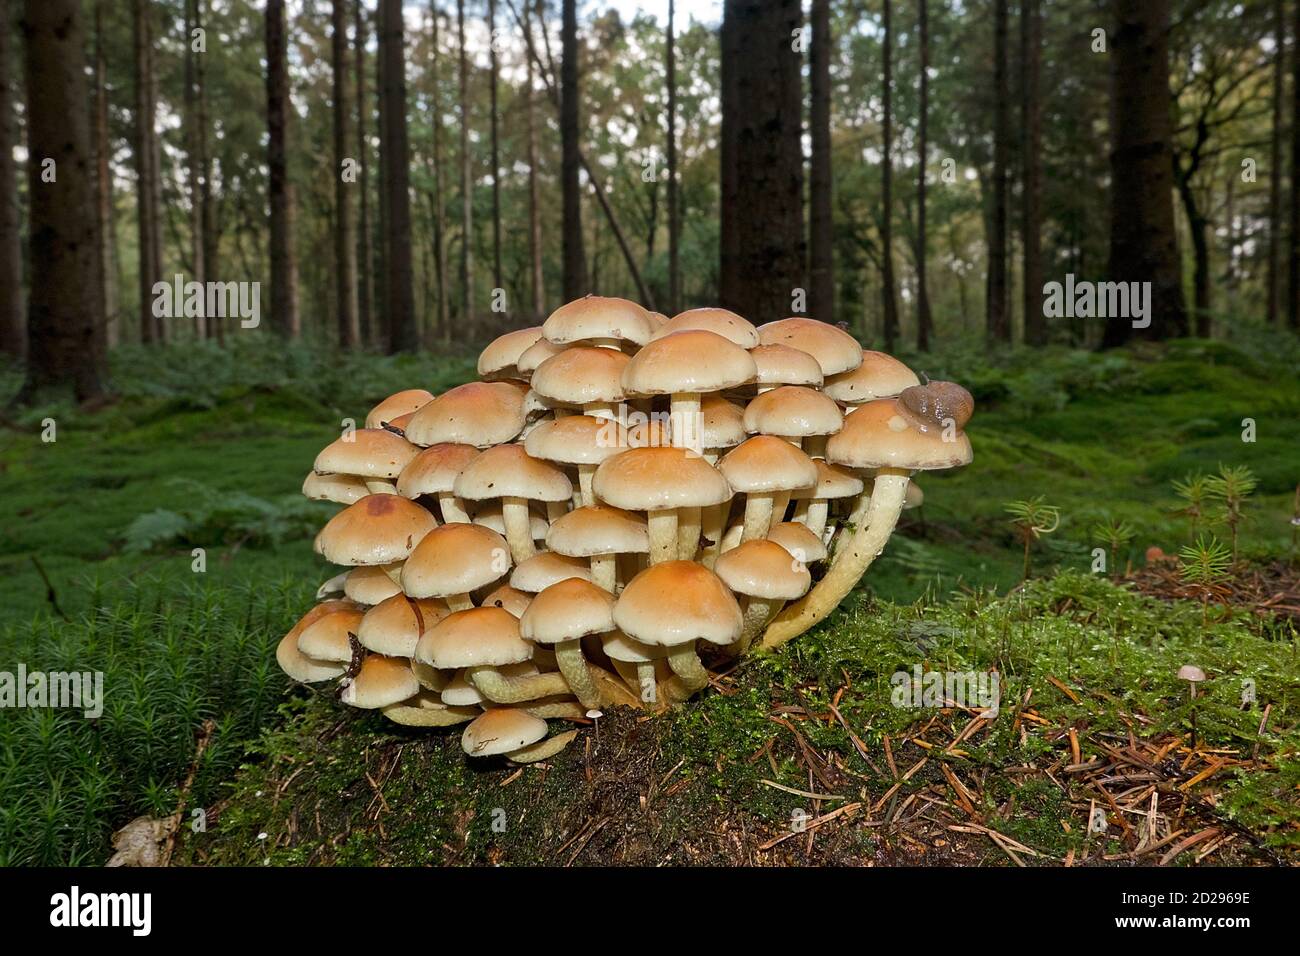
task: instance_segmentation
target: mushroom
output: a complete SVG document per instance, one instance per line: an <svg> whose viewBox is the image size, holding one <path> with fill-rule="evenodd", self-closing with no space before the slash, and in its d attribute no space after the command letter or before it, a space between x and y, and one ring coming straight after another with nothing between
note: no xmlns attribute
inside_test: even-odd
<svg viewBox="0 0 1300 956"><path fill-rule="evenodd" d="M601 636L604 652L637 695L643 704L655 704L657 700L657 685L656 662L665 660L668 652L665 647L647 644L629 637L617 628Z"/></svg>
<svg viewBox="0 0 1300 956"><path fill-rule="evenodd" d="M560 404L581 409L585 415L602 418L615 418L617 405L625 399L622 375L630 357L615 349L591 347L572 347L544 360L531 375L531 388L552 406Z"/></svg>
<svg viewBox="0 0 1300 956"><path fill-rule="evenodd" d="M603 461L628 447L626 431L617 421L584 414L568 416L542 422L528 434L524 444L525 451L534 458L577 468L579 482L579 503L584 506L594 504L592 482L596 469Z"/></svg>
<svg viewBox="0 0 1300 956"><path fill-rule="evenodd" d="M744 424L748 432L779 437L804 450L811 458L824 458L825 437L838 431L842 426L843 416L834 401L812 388L788 385L767 391L753 399L745 409ZM790 500L790 494L780 493L774 498L773 507L775 520L780 521Z"/></svg>
<svg viewBox="0 0 1300 956"><path fill-rule="evenodd" d="M784 609L770 625L761 644L763 649L775 648L822 620L849 592L883 548L895 526L903 506L910 476L913 471L946 469L969 463L973 457L969 440L963 429L974 403L957 395L951 383L933 383L906 390L899 399L884 399L863 404L846 417L843 429L828 441L827 462L877 471L868 506L856 523L851 537L840 545L828 572L806 597ZM907 396L920 389L930 390L928 394Z"/></svg>
<svg viewBox="0 0 1300 956"><path fill-rule="evenodd" d="M411 669L409 660L376 654L371 654L364 659L355 675L344 680L339 697L343 703L362 709L380 709L406 700L419 693L420 687Z"/></svg>
<svg viewBox="0 0 1300 956"><path fill-rule="evenodd" d="M719 556L715 569L717 576L735 593L747 596L743 628L739 641L731 648L743 656L752 641L764 628L784 602L801 598L811 586L811 576L805 564L779 543L765 539L753 539Z"/></svg>
<svg viewBox="0 0 1300 956"><path fill-rule="evenodd" d="M409 461L418 453L418 449L404 438L384 428L367 428L353 431L335 440L317 455L312 469L319 475L341 475L360 478L371 493L395 493L395 480Z"/></svg>
<svg viewBox="0 0 1300 956"><path fill-rule="evenodd" d="M652 565L632 579L622 592L614 609L614 624L628 636L644 643L666 647L668 662L679 683L669 689L671 697L683 699L708 684L708 675L695 650L697 639L724 646L738 640L743 630L743 616L734 596L714 573L694 562L674 560Z"/></svg>
<svg viewBox="0 0 1300 956"><path fill-rule="evenodd" d="M562 555L552 551L542 551L518 565L511 574L510 585L519 591L535 595L553 584L570 577L576 577L591 581L591 573L588 562L578 558Z"/></svg>
<svg viewBox="0 0 1300 956"><path fill-rule="evenodd" d="M533 646L521 638L519 620L501 607L480 607L455 612L440 621L421 638L414 656L416 660L442 670L466 668L465 679L485 697L497 703L511 703L569 692L569 686L561 674L552 672L513 676L502 671L503 666L528 662L532 658ZM443 700L447 702L450 685L443 691Z"/></svg>
<svg viewBox="0 0 1300 956"><path fill-rule="evenodd" d="M365 428L370 429L381 429L406 415L410 415L434 399L434 395L423 389L406 389L390 395L372 408L365 420Z"/></svg>
<svg viewBox="0 0 1300 956"><path fill-rule="evenodd" d="M543 338L554 345L564 346L582 343L617 349L626 341L641 347L649 341L657 327L647 311L638 304L622 298L588 295L562 305L549 316L543 325Z"/></svg>
<svg viewBox="0 0 1300 956"><path fill-rule="evenodd" d="M608 632L614 628L612 613L615 601L612 594L591 582L580 578L568 578L549 586L537 594L520 620L519 624L521 636L538 644L553 646L557 665L575 696L586 708L599 709L605 702L583 654L581 639L587 635Z"/></svg>
<svg viewBox="0 0 1300 956"><path fill-rule="evenodd" d="M1191 726L1192 738L1191 745L1194 750L1197 745L1197 727L1196 722L1197 710L1195 702L1197 695L1197 684L1206 680L1206 673L1199 667L1192 664L1184 664L1178 671L1177 678L1189 682L1189 698L1191 702Z"/></svg>
<svg viewBox="0 0 1300 956"><path fill-rule="evenodd" d="M748 437L744 427L744 409L718 395L704 396L701 402L703 421L703 458L715 467L724 450L737 446ZM724 502L702 508L700 534L704 540L700 561L711 569L721 548L723 534L729 510L729 502ZM686 559L692 558L690 529L679 528L679 557ZM811 362L811 357L803 356Z"/></svg>
<svg viewBox="0 0 1300 956"><path fill-rule="evenodd" d="M498 587L482 599L480 606L487 607L502 607L517 618L521 617L531 601L532 595L505 584Z"/></svg>
<svg viewBox="0 0 1300 956"><path fill-rule="evenodd" d="M376 605L401 592L400 586L392 579L395 573L400 581L401 563L387 565L355 567L347 573L344 582L344 595L358 604L370 606Z"/></svg>
<svg viewBox="0 0 1300 956"><path fill-rule="evenodd" d="M814 357L803 351L785 345L774 344L757 346L749 351L757 367L756 387L759 395L782 385L808 386L820 389L824 378L821 367Z"/></svg>
<svg viewBox="0 0 1300 956"><path fill-rule="evenodd" d="M312 657L302 652L298 645L299 638L305 630L323 618L342 612L357 613L357 607L349 601L328 601L317 605L307 612L281 640L277 647L276 654L277 663L292 680L302 683L315 683L336 678L345 674L351 655L343 662Z"/></svg>
<svg viewBox="0 0 1300 956"><path fill-rule="evenodd" d="M817 470L817 482L812 486L794 491L791 497L799 503L795 511L794 520L807 526L810 531L819 536L825 531L829 514L829 500L861 496L865 487L864 481L855 475L829 464L819 458L814 460Z"/></svg>
<svg viewBox="0 0 1300 956"><path fill-rule="evenodd" d="M862 350L857 340L843 330L829 323L804 317L793 317L767 323L757 328L761 345L784 345L812 355L818 362L825 378L857 368L862 362Z"/></svg>
<svg viewBox="0 0 1300 956"><path fill-rule="evenodd" d="M479 708L472 706L451 706L441 700L438 693L426 689L422 689L413 696L382 708L384 716L401 725L417 727L441 727L450 726L470 721L482 712Z"/></svg>
<svg viewBox="0 0 1300 956"><path fill-rule="evenodd" d="M376 605L365 612L355 633L359 643L368 650L383 655L408 658L412 656L420 638L426 630L450 613L446 603L437 599L414 599L402 594L397 594Z"/></svg>
<svg viewBox="0 0 1300 956"><path fill-rule="evenodd" d="M520 562L536 554L529 522L529 501L562 502L572 498L572 485L568 477L552 464L529 456L522 445L498 445L483 452L466 466L457 477L454 486L455 495L465 500L478 501L500 499L507 540L515 561Z"/></svg>
<svg viewBox="0 0 1300 956"><path fill-rule="evenodd" d="M396 484L397 493L413 500L426 495L437 497L443 523L466 522L470 520L463 503L454 494L454 483L457 476L479 453L478 449L469 444L439 443L423 449L401 471Z"/></svg>
<svg viewBox="0 0 1300 956"><path fill-rule="evenodd" d="M437 527L436 519L426 510L413 502L392 494L371 494L346 508L331 518L315 539L315 550L333 564L347 566L372 566L404 561L423 538Z"/></svg>
<svg viewBox="0 0 1300 956"><path fill-rule="evenodd" d="M795 522L784 522L772 526L767 536L768 540L773 541L785 548L795 560L806 565L822 560L827 556L827 549L821 538L805 525Z"/></svg>
<svg viewBox="0 0 1300 956"><path fill-rule="evenodd" d="M755 348L759 343L758 333L753 324L731 310L715 307L703 307L683 311L659 326L653 337L653 341L681 331L704 330L718 335L747 350Z"/></svg>
<svg viewBox="0 0 1300 956"><path fill-rule="evenodd" d="M589 558L592 581L610 593L614 593L617 586L617 558L619 554L646 554L650 550L646 521L637 514L607 505L592 505L569 512L551 525L546 536L546 544L554 553L575 558Z"/></svg>
<svg viewBox="0 0 1300 956"><path fill-rule="evenodd" d="M308 473L302 485L302 494L310 500L327 501L347 505L351 504L371 493L365 481L358 477L347 475L321 475L313 471Z"/></svg>
<svg viewBox="0 0 1300 956"><path fill-rule="evenodd" d="M462 749L470 756L505 755L508 760L517 763L527 763L549 758L564 749L576 736L576 729L546 739L548 727L545 720L535 716L522 708L499 707L486 710L467 727L462 735Z"/></svg>
<svg viewBox="0 0 1300 956"><path fill-rule="evenodd" d="M431 401L414 414L404 430L407 440L416 445L430 446L442 443L467 444L480 448L485 448L512 440L522 431L525 423L524 392L513 384L506 382L471 382L456 387Z"/></svg>
<svg viewBox="0 0 1300 956"><path fill-rule="evenodd" d="M599 466L593 481L593 489L598 498L615 507L630 511L646 511L651 563L676 559L679 553L678 514L680 509L707 507L727 501L732 497L732 490L721 473L696 454L680 448L647 447L630 449L609 458Z"/></svg>
<svg viewBox="0 0 1300 956"><path fill-rule="evenodd" d="M511 567L510 551L505 540L495 532L477 525L456 523L441 526L423 540L403 566L401 577L402 590L412 598L443 598L451 610L463 610L473 607L470 593L498 581Z"/></svg>
<svg viewBox="0 0 1300 956"><path fill-rule="evenodd" d="M476 509L471 522L489 528L499 534L506 535L506 530L501 503L499 501L482 505ZM530 534L534 542L544 541L549 527L546 520L534 509L530 507L529 512L529 526Z"/></svg>
<svg viewBox="0 0 1300 956"><path fill-rule="evenodd" d="M540 325L507 332L499 336L483 349L478 358L477 365L477 372L480 378L487 381L513 379L528 380L529 376L518 369L518 362L522 354L541 339L542 331Z"/></svg>
<svg viewBox="0 0 1300 956"><path fill-rule="evenodd" d="M304 625L298 634L296 643L298 651L307 658L316 661L351 664L356 654L352 641L363 617L363 610L353 607L344 607L322 614Z"/></svg>
<svg viewBox="0 0 1300 956"><path fill-rule="evenodd" d="M801 450L783 439L774 436L758 435L747 440L726 454L717 465L729 485L737 492L746 494L742 540L746 541L766 536L771 525L783 521L783 514L775 511L774 504L778 497L786 497L795 490L812 487L817 479L817 469L812 459Z"/></svg>
<svg viewBox="0 0 1300 956"><path fill-rule="evenodd" d="M830 376L823 387L823 392L833 400L845 405L860 405L877 399L895 397L907 388L921 384L916 374L903 363L883 352L864 350L862 354L862 363L855 369Z"/></svg>

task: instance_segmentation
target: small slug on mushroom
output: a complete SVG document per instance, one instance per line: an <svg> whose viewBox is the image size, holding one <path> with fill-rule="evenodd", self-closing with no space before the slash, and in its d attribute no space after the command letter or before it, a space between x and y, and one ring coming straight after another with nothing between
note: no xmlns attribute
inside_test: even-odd
<svg viewBox="0 0 1300 956"><path fill-rule="evenodd" d="M944 381L932 381L925 385L908 387L901 392L898 400L910 415L917 428L924 432L932 426L944 427L950 419L957 429L962 429L972 416L974 408L974 399L968 391L956 383Z"/></svg>

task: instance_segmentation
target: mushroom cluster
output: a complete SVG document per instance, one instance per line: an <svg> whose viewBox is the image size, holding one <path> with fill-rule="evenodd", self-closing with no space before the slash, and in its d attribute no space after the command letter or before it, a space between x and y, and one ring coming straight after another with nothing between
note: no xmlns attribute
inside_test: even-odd
<svg viewBox="0 0 1300 956"><path fill-rule="evenodd" d="M573 740L576 730L551 735L547 720L578 720L616 704L653 710L683 701L710 683L710 665L780 645L818 623L848 594L886 543L903 509L921 504L913 473L967 464L972 450L964 429L973 409L970 394L951 382L922 383L905 365L824 322L794 317L757 327L725 308L697 308L670 319L626 300L592 295L560 307L541 326L506 333L481 352L477 380L436 396L418 388L391 395L371 410L362 429L350 430L318 454L303 494L344 506L316 537L316 551L345 571L322 585L315 605L280 642L276 658L289 677L302 682L339 681L339 699L353 707L378 709L398 724L426 727L468 724L461 739L466 753L525 762L547 758Z"/></svg>

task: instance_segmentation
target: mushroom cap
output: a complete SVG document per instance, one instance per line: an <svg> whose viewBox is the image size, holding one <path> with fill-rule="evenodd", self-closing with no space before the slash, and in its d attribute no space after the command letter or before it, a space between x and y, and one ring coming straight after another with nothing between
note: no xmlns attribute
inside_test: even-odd
<svg viewBox="0 0 1300 956"><path fill-rule="evenodd" d="M517 618L520 618L527 609L532 599L532 595L514 588L507 584L503 584L484 597L480 603L482 607L502 607Z"/></svg>
<svg viewBox="0 0 1300 956"><path fill-rule="evenodd" d="M332 517L315 539L315 550L332 563L345 566L380 565L405 560L420 541L437 526L436 519L423 507L405 498L390 494L370 494Z"/></svg>
<svg viewBox="0 0 1300 956"><path fill-rule="evenodd" d="M842 427L843 416L835 401L813 388L794 385L784 385L759 394L749 402L744 412L744 425L746 431L791 438L833 434Z"/></svg>
<svg viewBox="0 0 1300 956"><path fill-rule="evenodd" d="M641 348L630 360L623 372L622 381L626 393L645 396L662 394L714 392L752 382L756 375L755 363L746 350L717 334L706 330L686 330L658 338Z"/></svg>
<svg viewBox="0 0 1300 956"><path fill-rule="evenodd" d="M505 535L505 527L501 502L491 502L478 507L472 518L472 523L489 528L499 534ZM544 540L548 531L548 525L545 519L530 509L529 514L529 524L531 537L536 541Z"/></svg>
<svg viewBox="0 0 1300 956"><path fill-rule="evenodd" d="M1187 664L1180 667L1177 675L1180 679L1195 683L1206 680L1206 674L1200 667L1191 664Z"/></svg>
<svg viewBox="0 0 1300 956"><path fill-rule="evenodd" d="M350 599L362 605L374 606L402 591L394 579L394 574L400 579L401 564L390 565L367 566L355 567L347 573L344 583L344 593Z"/></svg>
<svg viewBox="0 0 1300 956"><path fill-rule="evenodd" d="M563 555L550 551L543 551L521 562L515 569L510 578L510 585L520 591L535 594L557 582L572 577L576 577L591 580L590 564L582 559Z"/></svg>
<svg viewBox="0 0 1300 956"><path fill-rule="evenodd" d="M511 554L504 537L489 529L476 524L452 523L437 528L420 543L403 566L401 577L402 588L408 596L419 598L442 597L469 593L497 581L511 568Z"/></svg>
<svg viewBox="0 0 1300 956"><path fill-rule="evenodd" d="M453 673L441 671L426 664L412 659L410 663L412 671L421 687L440 693L447 686Z"/></svg>
<svg viewBox="0 0 1300 956"><path fill-rule="evenodd" d="M528 433L524 446L528 454L536 459L552 461L570 465L597 464L628 447L626 431L617 420L584 415L568 415L560 418L543 421ZM594 351L613 352L609 348Z"/></svg>
<svg viewBox="0 0 1300 956"><path fill-rule="evenodd" d="M466 727L462 735L462 746L465 753L471 756L490 756L509 753L542 740L547 734L547 722L519 708L490 708Z"/></svg>
<svg viewBox="0 0 1300 956"><path fill-rule="evenodd" d="M609 458L598 467L593 480L593 490L597 497L615 507L627 510L659 510L713 505L729 500L733 492L722 474L701 457L685 449L666 447L646 447L629 449Z"/></svg>
<svg viewBox="0 0 1300 956"><path fill-rule="evenodd" d="M483 448L509 441L519 434L525 425L524 392L507 382L472 382L458 386L439 396L416 412L405 428L406 439L417 445L429 446L441 443L467 444Z"/></svg>
<svg viewBox="0 0 1300 956"><path fill-rule="evenodd" d="M627 415L628 422L626 430L626 448L661 447L672 447L669 415L663 412L655 413L648 416L634 410Z"/></svg>
<svg viewBox="0 0 1300 956"><path fill-rule="evenodd" d="M757 369L756 383L761 386L770 385L798 385L821 387L824 380L822 369L816 358L804 351L782 344L758 345L750 353L755 361Z"/></svg>
<svg viewBox="0 0 1300 956"><path fill-rule="evenodd" d="M532 374L531 385L535 392L554 403L581 406L591 403L620 402L624 397L622 374L630 360L629 356L615 349L594 347L574 347L565 350L543 361Z"/></svg>
<svg viewBox="0 0 1300 956"><path fill-rule="evenodd" d="M457 475L479 452L477 448L468 444L438 443L423 449L401 470L396 487L400 495L413 499L423 495L451 492Z"/></svg>
<svg viewBox="0 0 1300 956"><path fill-rule="evenodd" d="M361 478L348 475L321 475L313 471L308 473L302 487L302 494L310 500L328 501L346 505L352 504L369 494L369 490Z"/></svg>
<svg viewBox="0 0 1300 956"><path fill-rule="evenodd" d="M395 479L418 452L418 448L394 432L381 428L358 429L336 440L318 454L312 469L320 474L352 475L369 478Z"/></svg>
<svg viewBox="0 0 1300 956"><path fill-rule="evenodd" d="M720 555L715 564L716 575L734 592L763 599L794 600L805 594L811 585L811 575L803 562L798 560L782 545L768 539L752 539Z"/></svg>
<svg viewBox="0 0 1300 956"><path fill-rule="evenodd" d="M413 599L399 593L374 606L365 612L355 633L362 646L375 653L393 657L411 658L422 634L450 613L446 603L438 599Z"/></svg>
<svg viewBox="0 0 1300 956"><path fill-rule="evenodd" d="M745 425L745 411L738 405L723 398L719 395L707 395L702 398L701 405L703 424L701 435L701 444L703 448L709 449L730 448L743 442L747 436Z"/></svg>
<svg viewBox="0 0 1300 956"><path fill-rule="evenodd" d="M832 499L857 496L863 492L865 484L862 478L827 463L821 459L813 459L817 470L817 480L813 486L796 490L791 494L794 500L812 499Z"/></svg>
<svg viewBox="0 0 1300 956"><path fill-rule="evenodd" d="M924 493L921 487L914 481L909 481L905 491L905 496L903 509L907 510L919 507L924 503Z"/></svg>
<svg viewBox="0 0 1300 956"><path fill-rule="evenodd" d="M763 493L808 488L815 484L818 474L814 460L801 450L782 438L766 435L758 435L750 438L729 452L719 461L718 468L735 491L749 493Z"/></svg>
<svg viewBox="0 0 1300 956"><path fill-rule="evenodd" d="M587 580L579 578L567 578L549 586L537 594L520 620L520 631L522 636L539 644L552 644L610 630L614 627L612 614L615 602L613 595Z"/></svg>
<svg viewBox="0 0 1300 956"><path fill-rule="evenodd" d="M649 341L656 328L656 324L645 309L638 304L622 298L588 295L562 305L549 316L543 326L543 335L551 343L561 345L596 339L619 339L643 345Z"/></svg>
<svg viewBox="0 0 1300 956"><path fill-rule="evenodd" d="M664 658L668 652L666 648L658 645L646 644L629 637L620 630L615 629L602 635L601 640L604 651L610 659L628 663L647 663Z"/></svg>
<svg viewBox="0 0 1300 956"><path fill-rule="evenodd" d="M517 370L521 377L525 376L529 377L544 361L568 348L569 346L555 344L542 337L519 356L516 363Z"/></svg>
<svg viewBox="0 0 1300 956"><path fill-rule="evenodd" d="M414 656L416 660L441 669L482 666L498 666L529 661L534 647L520 637L519 619L501 607L478 607L452 613L438 622L420 638Z"/></svg>
<svg viewBox="0 0 1300 956"><path fill-rule="evenodd" d="M277 646L276 655L277 662L281 668L292 680L304 683L313 683L333 679L343 675L347 668L345 663L314 658L303 654L298 646L298 639L304 630L324 617L344 610L355 611L355 606L351 602L334 600L321 603L311 609L286 633Z"/></svg>
<svg viewBox="0 0 1300 956"><path fill-rule="evenodd" d="M862 364L855 369L837 374L827 379L823 389L824 393L834 400L847 405L856 405L877 399L897 396L906 388L920 384L917 375L902 362L883 352L868 350L862 350Z"/></svg>
<svg viewBox="0 0 1300 956"><path fill-rule="evenodd" d="M423 389L407 389L392 394L374 406L366 417L365 424L366 429L382 428L385 423L394 424L397 419L413 413L433 399L433 394Z"/></svg>
<svg viewBox="0 0 1300 956"><path fill-rule="evenodd" d="M717 575L695 562L677 560L655 564L637 574L625 587L614 608L614 622L626 635L647 644L672 647L698 639L725 646L739 639L743 626L743 616L734 596Z"/></svg>
<svg viewBox="0 0 1300 956"><path fill-rule="evenodd" d="M484 451L470 462L457 476L453 489L456 495L464 499L478 501L509 497L551 502L570 501L573 495L572 483L564 472L549 462L531 457L522 445L496 445Z"/></svg>
<svg viewBox="0 0 1300 956"><path fill-rule="evenodd" d="M543 329L539 326L509 331L499 336L483 349L479 356L477 364L477 373L481 379L490 380L521 377L517 365L520 356L541 338Z"/></svg>
<svg viewBox="0 0 1300 956"><path fill-rule="evenodd" d="M828 555L827 549L822 539L806 526L797 522L781 522L771 527L766 538L778 544L797 560L807 564L822 560Z"/></svg>
<svg viewBox="0 0 1300 956"><path fill-rule="evenodd" d="M357 674L344 684L340 696L342 702L351 706L366 709L376 709L386 707L408 699L419 693L420 687L407 659L373 654L364 659Z"/></svg>
<svg viewBox="0 0 1300 956"><path fill-rule="evenodd" d="M652 339L658 339L677 332L691 330L706 330L721 336L746 350L756 347L759 343L758 333L753 324L736 313L720 307L704 307L683 311L659 326Z"/></svg>
<svg viewBox="0 0 1300 956"><path fill-rule="evenodd" d="M348 607L338 609L321 615L302 627L298 634L297 647L300 653L318 661L350 662L353 655L349 636L358 630L363 613L359 608Z"/></svg>
<svg viewBox="0 0 1300 956"><path fill-rule="evenodd" d="M595 555L631 553L649 553L649 544L646 520L637 514L607 505L589 505L572 510L552 523L546 535L547 546L555 553L572 557L590 557Z"/></svg>
<svg viewBox="0 0 1300 956"><path fill-rule="evenodd" d="M803 317L793 317L766 323L758 328L760 343L764 345L785 345L810 354L817 360L826 377L858 367L862 361L862 350L856 339L835 325Z"/></svg>
<svg viewBox="0 0 1300 956"><path fill-rule="evenodd" d="M952 441L943 441L945 430L935 427L922 431L902 409L896 399L880 399L863 404L847 415L842 429L828 440L826 454L827 462L857 468L879 468L886 467L914 470L939 470L968 464L973 458L970 442L964 431L957 430Z"/></svg>

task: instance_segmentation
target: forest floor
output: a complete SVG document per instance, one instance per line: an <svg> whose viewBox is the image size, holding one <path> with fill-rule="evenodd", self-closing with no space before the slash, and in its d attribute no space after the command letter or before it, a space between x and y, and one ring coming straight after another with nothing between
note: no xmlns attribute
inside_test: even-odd
<svg viewBox="0 0 1300 956"><path fill-rule="evenodd" d="M177 863L610 863L1261 864L1300 861L1300 653L1296 645L1293 498L1300 471L1300 390L1293 356L1190 341L1153 351L1013 353L992 362L971 349L913 361L918 370L968 383L977 398L972 467L920 479L927 496L842 610L776 655L744 661L697 701L661 718L611 711L547 764L520 769L463 757L457 732L412 733L287 684L273 663L272 648L331 571L310 550L310 537L331 511L295 494L317 450L388 391L419 384L437 391L470 374L469 359L343 357L303 348L171 349L159 356L126 349L114 359L121 400L103 410L32 409L0 433L0 668L103 670L105 716L92 722L65 711L17 710L0 719L0 862L103 863L112 833L134 818L206 808L206 833L181 827L172 845ZM1190 535L1169 482L1223 465L1248 465L1260 480L1241 536L1245 571L1222 605L1185 600L1167 568L1143 565L1148 546L1174 555ZM890 676L915 666L1000 674L999 716L892 706ZM1020 587L1023 558L1004 507L1039 493L1061 510L1061 528L1033 547L1030 582ZM1137 533L1119 562L1133 573L1120 585L1092 572L1095 521L1125 519ZM1194 703L1175 672L1189 662L1210 675Z"/></svg>

